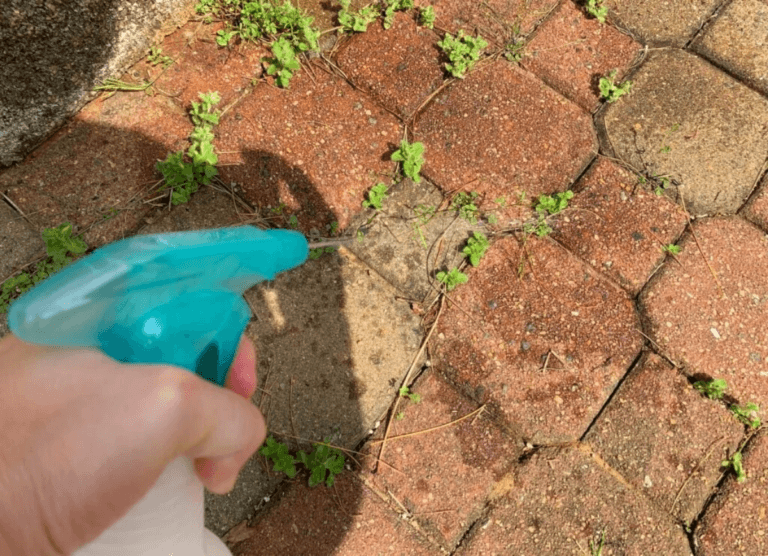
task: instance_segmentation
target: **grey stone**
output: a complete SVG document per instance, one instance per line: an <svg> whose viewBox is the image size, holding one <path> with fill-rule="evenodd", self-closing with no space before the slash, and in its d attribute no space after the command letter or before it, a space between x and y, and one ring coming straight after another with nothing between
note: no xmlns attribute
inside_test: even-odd
<svg viewBox="0 0 768 556"><path fill-rule="evenodd" d="M759 90L768 94L768 4L764 0L736 0L726 6L714 22L709 26L704 34L697 38L693 45L695 50L749 83Z"/></svg>
<svg viewBox="0 0 768 556"><path fill-rule="evenodd" d="M608 107L603 116L610 150L639 170L650 175L668 176L677 186L669 190L684 200L686 208L694 215L729 214L736 212L752 191L759 176L768 150L768 100L697 56L678 50L655 51L633 78L634 85L631 93Z"/></svg>
<svg viewBox="0 0 768 556"><path fill-rule="evenodd" d="M418 207L431 207L437 209L443 201L443 196L438 189L424 181L419 185L406 178L393 190L385 201L383 209L375 218L362 241L351 242L347 247L409 298L421 301L431 294L438 292L429 284L434 282L434 272L456 266L464 257L460 250L472 234L471 229L480 229L482 226L473 226L465 219L457 218L455 211L438 211L431 217L419 218L416 211ZM361 215L349 229L354 229L365 224L374 215L371 211Z"/></svg>
<svg viewBox="0 0 768 556"><path fill-rule="evenodd" d="M0 50L4 54L0 69L0 166L9 165L20 160L96 95L92 89L106 78L117 76L144 55L149 47L189 17L197 0L92 0L84 2L72 2L65 0L49 0L45 2L31 2L27 0L6 0L0 4Z"/></svg>
<svg viewBox="0 0 768 556"><path fill-rule="evenodd" d="M45 253L45 246L40 236L32 231L21 216L7 205L0 198L0 284L4 281L10 273L16 270L25 264L31 262L32 256Z"/></svg>
<svg viewBox="0 0 768 556"><path fill-rule="evenodd" d="M610 8L612 21L631 32L642 42L654 45L666 45L682 47L690 40L722 2L721 0L675 1L665 0L607 0L606 5Z"/></svg>
<svg viewBox="0 0 768 556"><path fill-rule="evenodd" d="M0 316L0 339L9 334L10 330L7 323L7 313L2 313Z"/></svg>

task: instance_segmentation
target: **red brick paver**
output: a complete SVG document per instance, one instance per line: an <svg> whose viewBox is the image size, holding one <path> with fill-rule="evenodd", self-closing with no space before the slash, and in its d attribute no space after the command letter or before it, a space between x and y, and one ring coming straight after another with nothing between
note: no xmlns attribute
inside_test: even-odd
<svg viewBox="0 0 768 556"><path fill-rule="evenodd" d="M574 187L575 195L569 204L569 208L553 225L555 238L595 268L615 280L634 295L642 288L648 278L665 259L663 247L675 241L683 231L687 218L681 209L665 197L659 197L639 186L637 176L608 159L600 158Z"/></svg>
<svg viewBox="0 0 768 556"><path fill-rule="evenodd" d="M584 439L606 462L615 469L638 491L644 493L658 504L659 508L690 524L700 513L706 500L715 488L723 472L721 461L737 449L743 437L743 427L721 403L704 398L670 365L657 355L649 353L628 377Z"/></svg>
<svg viewBox="0 0 768 556"><path fill-rule="evenodd" d="M392 493L425 529L435 534L449 550L453 548L467 529L480 515L489 496L497 490L503 490L507 480L504 475L517 460L521 448L502 434L488 418L476 413L473 417L439 430L388 442L382 458L387 465L380 463L376 474L371 475L369 480L381 491ZM420 403L414 403L405 398L401 400L401 418L395 418L390 429L390 437L418 432L452 422L476 411L479 407L455 391L432 373L420 380L413 392L421 396ZM375 439L370 452L375 457L366 459L366 467L372 468L381 446ZM381 427L374 438L380 440L385 427ZM450 477L461 477L460 481L446 480Z"/></svg>
<svg viewBox="0 0 768 556"><path fill-rule="evenodd" d="M500 60L477 70L461 81L455 82L438 95L418 119L416 138L425 143L425 159L424 174L445 191L474 190L484 194L488 203L499 197L506 197L507 208L500 212L500 217L518 218L523 213L515 203L518 195L525 191L529 197L566 189L593 158L596 147L596 138L589 115L526 72L504 60Z"/></svg>
<svg viewBox="0 0 768 556"><path fill-rule="evenodd" d="M529 240L524 249L513 238L496 242L488 252L479 267L468 272L469 283L451 293L452 302L441 318L438 330L441 334L432 346L437 368L459 384L479 401L488 403L505 417L509 426L532 443L549 443L573 440L581 436L639 352L643 342L637 317L628 295L616 285L601 278L586 265L550 240Z"/></svg>
<svg viewBox="0 0 768 556"><path fill-rule="evenodd" d="M761 227L763 230L768 231L768 175L765 176L759 186L742 210L742 214L748 219Z"/></svg>
<svg viewBox="0 0 768 556"><path fill-rule="evenodd" d="M608 75L613 69L617 71L616 80L622 80L628 68L640 51L641 45L613 27L599 23L596 19L587 17L582 8L567 0L543 23L525 49L525 56L522 61L523 67L535 73L555 89L587 111L593 111L600 103L599 78Z"/></svg>

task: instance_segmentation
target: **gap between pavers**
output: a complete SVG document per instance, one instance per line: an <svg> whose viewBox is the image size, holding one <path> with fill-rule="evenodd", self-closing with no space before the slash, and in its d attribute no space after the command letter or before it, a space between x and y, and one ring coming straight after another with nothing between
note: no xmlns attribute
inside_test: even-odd
<svg viewBox="0 0 768 556"><path fill-rule="evenodd" d="M35 233L21 215L5 203L0 196L0 255L0 285L4 282L10 273L21 267L34 257L45 253L45 245L40 235Z"/></svg>
<svg viewBox="0 0 768 556"><path fill-rule="evenodd" d="M478 523L464 540L456 556L522 555L527 554L578 555L598 554L593 548L590 553L590 543L597 547L604 532L605 540L602 554L621 554L625 556L647 556L654 554L669 556L691 556L688 540L681 526L635 491L584 445L575 444L559 448L542 448L516 469L514 486L506 496L494 503L485 519Z"/></svg>

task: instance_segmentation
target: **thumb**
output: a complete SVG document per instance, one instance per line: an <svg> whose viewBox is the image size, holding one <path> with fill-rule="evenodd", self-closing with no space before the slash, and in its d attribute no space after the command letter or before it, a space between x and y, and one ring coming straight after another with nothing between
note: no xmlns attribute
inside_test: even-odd
<svg viewBox="0 0 768 556"><path fill-rule="evenodd" d="M177 443L177 452L194 460L196 473L209 491L219 494L225 494L233 488L240 470L247 461L264 441L266 434L265 421L260 411L250 400L232 391L210 383L195 375L189 374L189 379L182 388L182 394L184 410L180 425L181 431Z"/></svg>

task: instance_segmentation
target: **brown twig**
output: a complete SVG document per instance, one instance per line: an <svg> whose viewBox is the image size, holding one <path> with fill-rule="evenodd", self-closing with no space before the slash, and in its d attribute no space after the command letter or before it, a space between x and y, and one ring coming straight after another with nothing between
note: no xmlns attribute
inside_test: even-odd
<svg viewBox="0 0 768 556"><path fill-rule="evenodd" d="M690 216L686 208L683 196L681 194L680 198L683 205L683 208L686 214L689 229L690 229L698 248L701 255L705 263L709 269L721 294L723 299L727 299L726 298L725 292L715 272L706 257L700 244L692 224Z"/></svg>
<svg viewBox="0 0 768 556"><path fill-rule="evenodd" d="M727 437L722 436L714 441L710 446L703 458L698 461L696 465L693 469L688 475L678 490L673 502L670 507L669 512L672 513L677 502L684 488L688 483L695 473L699 468L711 455L716 446L723 440Z"/></svg>
<svg viewBox="0 0 768 556"><path fill-rule="evenodd" d="M388 438L389 441L401 439L420 435L432 432L451 426L482 412L486 406L484 404L470 413L463 416L448 423L410 433L394 436ZM371 444L377 444L385 442L386 438L382 440L375 440L371 441Z"/></svg>

